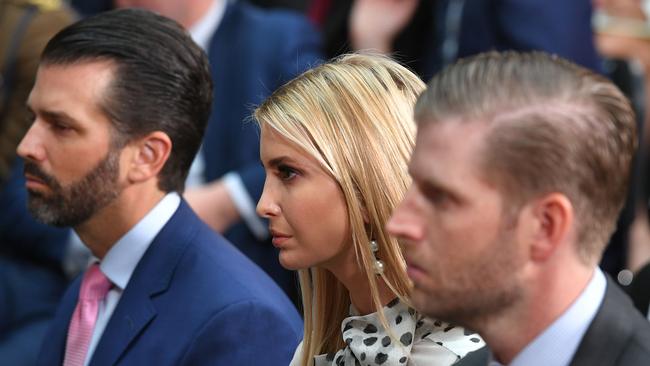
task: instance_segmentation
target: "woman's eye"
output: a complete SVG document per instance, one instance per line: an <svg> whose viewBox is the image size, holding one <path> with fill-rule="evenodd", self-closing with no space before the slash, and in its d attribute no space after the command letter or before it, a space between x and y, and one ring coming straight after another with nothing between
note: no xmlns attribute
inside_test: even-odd
<svg viewBox="0 0 650 366"><path fill-rule="evenodd" d="M288 181L289 180L293 179L297 174L296 170L288 166L280 165L282 166L278 166L277 171L278 169L278 177L282 180Z"/></svg>

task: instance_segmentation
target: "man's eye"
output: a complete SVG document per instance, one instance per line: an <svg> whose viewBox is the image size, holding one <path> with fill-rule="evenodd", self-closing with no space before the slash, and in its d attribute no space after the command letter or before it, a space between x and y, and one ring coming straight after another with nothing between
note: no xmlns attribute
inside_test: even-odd
<svg viewBox="0 0 650 366"><path fill-rule="evenodd" d="M429 196L431 201L437 205L441 205L447 202L449 197L446 193L441 192L438 192L434 193Z"/></svg>
<svg viewBox="0 0 650 366"><path fill-rule="evenodd" d="M423 195L432 203L436 205L442 205L449 201L449 195L444 191L440 189L433 187L426 186L422 188Z"/></svg>
<svg viewBox="0 0 650 366"><path fill-rule="evenodd" d="M51 124L51 128L56 131L59 132L66 132L71 130L72 128L68 125L64 123L56 122L52 122Z"/></svg>

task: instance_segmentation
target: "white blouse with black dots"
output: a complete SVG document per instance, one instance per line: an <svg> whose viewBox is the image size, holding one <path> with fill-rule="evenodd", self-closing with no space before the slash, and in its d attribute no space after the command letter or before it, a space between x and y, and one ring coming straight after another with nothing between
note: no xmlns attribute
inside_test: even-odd
<svg viewBox="0 0 650 366"><path fill-rule="evenodd" d="M355 315L345 318L342 324L342 332L346 347L333 354L318 355L314 359L314 366L396 366L451 365L467 354L486 345L478 335L447 323L418 316L416 312L396 298L388 304L383 310L395 339L391 338L381 324L377 313L361 316ZM302 342L297 348L290 366L298 366L302 355ZM355 313L353 308L350 313Z"/></svg>

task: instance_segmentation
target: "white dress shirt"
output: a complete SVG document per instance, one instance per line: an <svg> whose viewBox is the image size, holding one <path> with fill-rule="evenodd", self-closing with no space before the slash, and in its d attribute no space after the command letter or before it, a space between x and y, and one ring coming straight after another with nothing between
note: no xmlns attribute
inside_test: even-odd
<svg viewBox="0 0 650 366"><path fill-rule="evenodd" d="M605 276L600 269L596 268L590 282L573 304L557 319L521 351L511 362L509 366L565 366L569 365L585 333L595 317L600 306L604 299L607 283ZM491 361L489 366L501 366L497 361Z"/></svg>
<svg viewBox="0 0 650 366"><path fill-rule="evenodd" d="M223 18L227 4L227 0L218 0L213 2L211 6L205 14L194 24L188 29L190 35L195 42L207 53L212 38Z"/></svg>
<svg viewBox="0 0 650 366"><path fill-rule="evenodd" d="M84 364L86 366L89 362L110 318L116 307L138 263L157 235L166 224L180 205L181 198L177 193L173 192L167 194L149 213L120 239L112 247L100 263L100 268L113 285L104 300L100 301L97 319Z"/></svg>

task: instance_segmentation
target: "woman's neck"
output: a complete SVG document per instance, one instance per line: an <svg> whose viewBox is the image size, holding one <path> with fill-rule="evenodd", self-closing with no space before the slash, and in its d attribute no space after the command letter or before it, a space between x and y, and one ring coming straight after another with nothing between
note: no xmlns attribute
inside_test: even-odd
<svg viewBox="0 0 650 366"><path fill-rule="evenodd" d="M333 266L327 268L344 286L348 290L352 304L361 315L365 315L376 311L370 289L370 284L366 275L359 266L354 256L341 265ZM386 283L383 278L378 276L377 279L377 287L381 306L385 305L397 296L389 287Z"/></svg>

